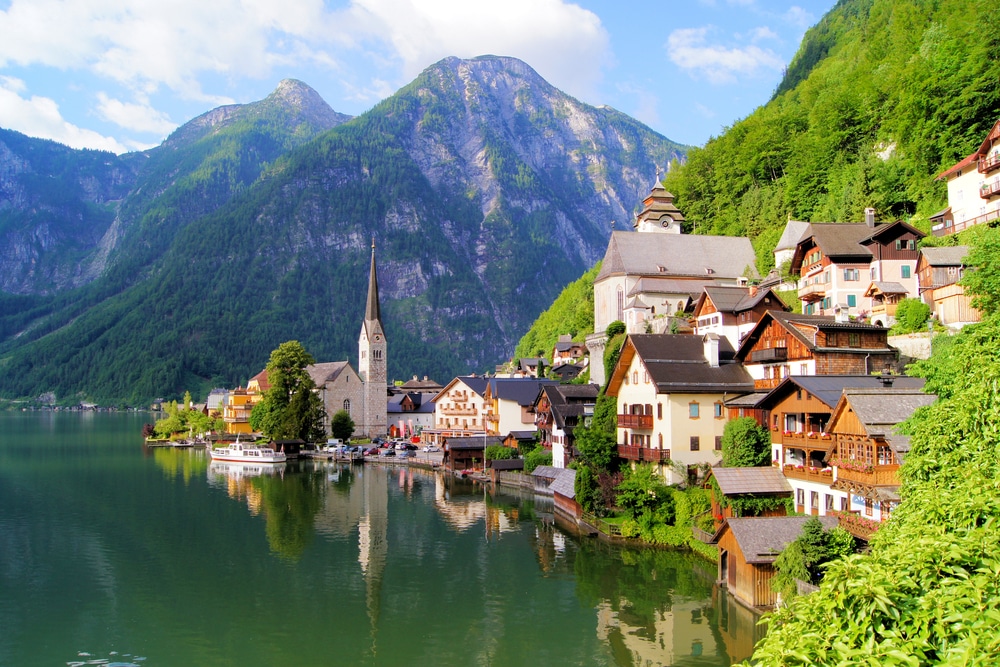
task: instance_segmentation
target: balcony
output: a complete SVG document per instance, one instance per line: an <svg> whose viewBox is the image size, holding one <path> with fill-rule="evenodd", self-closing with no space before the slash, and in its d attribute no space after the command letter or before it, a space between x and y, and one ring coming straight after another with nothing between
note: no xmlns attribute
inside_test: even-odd
<svg viewBox="0 0 1000 667"><path fill-rule="evenodd" d="M833 483L832 469L829 468L823 469L815 467L790 465L786 465L782 467L782 472L786 478L790 478L822 484L828 486Z"/></svg>
<svg viewBox="0 0 1000 667"><path fill-rule="evenodd" d="M868 541L881 525L878 521L861 516L858 512L836 512L829 512L837 517L839 527L843 528L856 537L863 540Z"/></svg>
<svg viewBox="0 0 1000 667"><path fill-rule="evenodd" d="M996 179L992 182L983 184L980 189L980 197L984 199L988 199L1000 192L1000 179Z"/></svg>
<svg viewBox="0 0 1000 667"><path fill-rule="evenodd" d="M837 474L838 480L876 486L899 486L898 470L900 465L882 465L872 466L857 462L843 462L833 461L837 468Z"/></svg>
<svg viewBox="0 0 1000 667"><path fill-rule="evenodd" d="M833 439L831 434L798 432L793 432L785 431L780 437L781 444L786 447L793 447L812 450L821 449L828 451L833 446Z"/></svg>
<svg viewBox="0 0 1000 667"><path fill-rule="evenodd" d="M754 386L755 390L769 390L778 386L782 380L781 378L770 378L766 379L754 380Z"/></svg>
<svg viewBox="0 0 1000 667"><path fill-rule="evenodd" d="M815 283L798 288L798 297L803 301L810 302L817 301L823 299L826 295L827 286L826 283Z"/></svg>
<svg viewBox="0 0 1000 667"><path fill-rule="evenodd" d="M653 415L623 414L618 414L617 419L617 424L619 428L649 429L653 428Z"/></svg>
<svg viewBox="0 0 1000 667"><path fill-rule="evenodd" d="M658 449L618 444L618 456L623 459L644 462L661 462L670 460L671 449Z"/></svg>
<svg viewBox="0 0 1000 667"><path fill-rule="evenodd" d="M438 409L443 413L441 414L452 415L477 416L481 413L476 408L454 407L442 407Z"/></svg>
<svg viewBox="0 0 1000 667"><path fill-rule="evenodd" d="M989 211L982 215L961 221L956 221L952 226L947 226L943 223L936 225L931 229L934 236L945 236L960 232L970 227L985 223L1000 218L1000 209Z"/></svg>
<svg viewBox="0 0 1000 667"><path fill-rule="evenodd" d="M992 155L979 160L978 165L978 172L982 174L988 173L996 169L1000 168L1000 153L996 153Z"/></svg>
<svg viewBox="0 0 1000 667"><path fill-rule="evenodd" d="M768 348L756 349L751 352L751 362L769 362L786 361L788 358L788 351L787 347L777 347L773 348Z"/></svg>

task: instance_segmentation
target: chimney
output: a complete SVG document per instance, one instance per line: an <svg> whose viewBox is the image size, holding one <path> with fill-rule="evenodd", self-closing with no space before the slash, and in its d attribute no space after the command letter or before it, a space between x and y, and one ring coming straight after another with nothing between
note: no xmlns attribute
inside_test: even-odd
<svg viewBox="0 0 1000 667"><path fill-rule="evenodd" d="M719 335L714 333L705 334L703 341L704 345L704 354L705 358L708 362L710 367L715 368L719 367L719 350L720 342Z"/></svg>
<svg viewBox="0 0 1000 667"><path fill-rule="evenodd" d="M871 228L875 228L875 209L871 207L865 208L865 223L867 227Z"/></svg>
<svg viewBox="0 0 1000 667"><path fill-rule="evenodd" d="M835 308L835 322L841 323L845 323L849 322L849 308L838 304Z"/></svg>
<svg viewBox="0 0 1000 667"><path fill-rule="evenodd" d="M749 287L749 296L753 297L757 295L758 290L758 286L755 284L751 284Z"/></svg>
<svg viewBox="0 0 1000 667"><path fill-rule="evenodd" d="M881 382L883 387L887 388L891 388L893 385L894 379L892 375L887 374L883 373L879 378Z"/></svg>

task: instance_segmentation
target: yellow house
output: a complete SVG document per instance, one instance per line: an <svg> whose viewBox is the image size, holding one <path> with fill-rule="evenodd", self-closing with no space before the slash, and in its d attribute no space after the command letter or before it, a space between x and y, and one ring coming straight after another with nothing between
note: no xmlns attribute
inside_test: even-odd
<svg viewBox="0 0 1000 667"><path fill-rule="evenodd" d="M250 425L250 415L253 408L262 398L265 391L269 388L266 371L262 371L250 379L245 389L241 387L229 393L228 399L223 407L223 417L226 433L233 434L248 434L252 432Z"/></svg>
<svg viewBox="0 0 1000 667"><path fill-rule="evenodd" d="M711 332L703 337L679 334L631 334L625 341L618 361L609 380L606 394L617 398L617 439L619 456L634 465L639 462L651 462L667 483L680 483L696 472L697 465L712 465L721 460L721 442L727 415L723 400L754 391L753 380L741 364L734 359L735 351L726 339Z"/></svg>

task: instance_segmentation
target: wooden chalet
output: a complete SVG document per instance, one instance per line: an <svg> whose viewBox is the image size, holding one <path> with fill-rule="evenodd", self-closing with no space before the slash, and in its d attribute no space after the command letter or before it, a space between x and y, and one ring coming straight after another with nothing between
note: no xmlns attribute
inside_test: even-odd
<svg viewBox="0 0 1000 667"><path fill-rule="evenodd" d="M900 301L909 296L908 290L898 282L891 282L873 281L865 292L865 297L871 300L871 308L870 317L873 324L889 327L896 322L896 310Z"/></svg>
<svg viewBox="0 0 1000 667"><path fill-rule="evenodd" d="M982 314L971 306L971 297L966 295L963 287L958 284L966 269L965 258L969 250L969 246L952 246L948 247L929 247L921 249L916 271L920 298L930 307L934 317L942 324L954 328L959 328L967 324L981 321Z"/></svg>
<svg viewBox="0 0 1000 667"><path fill-rule="evenodd" d="M792 489L779 469L772 467L713 467L710 476L715 479L722 497L717 497L713 489L712 500L712 512L715 523L714 529L718 530L726 519L745 516L785 516L786 512L784 505L759 514L747 515L734 508L739 499L748 497L763 498L792 498Z"/></svg>
<svg viewBox="0 0 1000 667"><path fill-rule="evenodd" d="M696 322L695 335L714 333L727 338L734 349L738 347L742 336L749 332L767 310L791 310L772 289L753 286L705 286L694 306L693 317Z"/></svg>
<svg viewBox="0 0 1000 667"><path fill-rule="evenodd" d="M772 310L766 312L757 324L744 338L735 356L736 360L742 362L753 379L755 390L771 390L788 376L862 374L891 370L897 366L897 351L888 345L886 328L837 316L795 314Z"/></svg>
<svg viewBox="0 0 1000 667"><path fill-rule="evenodd" d="M804 524L812 517L800 516L786 517L756 517L727 519L713 537L711 542L719 547L718 580L741 603L752 608L772 608L777 600L777 595L771 588L771 580L775 574L774 562L783 549L801 535ZM818 517L826 531L837 525L837 517Z"/></svg>
<svg viewBox="0 0 1000 667"><path fill-rule="evenodd" d="M502 439L497 436L476 436L474 437L454 437L448 438L444 441L442 462L446 469L454 470L480 469L484 468L485 447L504 444Z"/></svg>
<svg viewBox="0 0 1000 667"><path fill-rule="evenodd" d="M842 526L857 537L867 540L881 522L886 520L899 502L898 489L899 485L898 470L909 448L909 437L898 432L899 423L910 417L917 408L934 403L937 397L917 389L893 388L870 389L846 388L832 413L829 427L834 437L834 448L830 463L836 467L836 478L831 488L847 493L850 500L849 510L841 514Z"/></svg>
<svg viewBox="0 0 1000 667"><path fill-rule="evenodd" d="M574 520L581 519L583 509L575 497L575 479L576 471L572 469L560 469L557 475L549 486L553 496L554 507L556 512Z"/></svg>

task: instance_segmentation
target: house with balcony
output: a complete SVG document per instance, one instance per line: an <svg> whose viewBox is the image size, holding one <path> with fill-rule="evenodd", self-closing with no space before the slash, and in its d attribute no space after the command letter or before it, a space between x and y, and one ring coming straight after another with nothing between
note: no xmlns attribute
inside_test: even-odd
<svg viewBox="0 0 1000 667"><path fill-rule="evenodd" d="M704 335L708 333L715 333L728 339L734 349L738 348L742 337L752 329L767 310L781 310L787 312L791 310L772 289L751 285L738 287L709 286L705 287L694 306L693 317L696 322L695 335Z"/></svg>
<svg viewBox="0 0 1000 667"><path fill-rule="evenodd" d="M559 384L554 380L530 378L504 378L494 377L488 379L485 389L484 398L486 409L487 428L490 433L504 437L512 432L529 431L536 432L534 405L542 386Z"/></svg>
<svg viewBox="0 0 1000 667"><path fill-rule="evenodd" d="M755 406L763 417L762 424L770 430L772 445L772 463L787 479L794 493L796 512L821 516L836 511L849 511L849 498L847 492L832 488L836 477L836 471L831 463L835 443L830 424L832 413L846 389L888 390L894 388L917 392L923 387L924 379L898 375L818 375L788 377Z"/></svg>
<svg viewBox="0 0 1000 667"><path fill-rule="evenodd" d="M616 398L618 455L633 465L640 462L650 462L668 484L679 483L697 475L698 466L715 464L721 460L721 442L726 419L724 401L727 396L752 392L754 383L742 365L734 359L734 351L728 340L715 334L700 336L677 334L631 334L626 339L605 393Z"/></svg>
<svg viewBox="0 0 1000 667"><path fill-rule="evenodd" d="M552 466L558 468L564 468L574 457L574 429L580 425L586 425L593 414L599 389L596 385L588 384L575 385L549 384L541 387L533 407L535 422L541 444L552 451L553 459Z"/></svg>
<svg viewBox="0 0 1000 667"><path fill-rule="evenodd" d="M734 517L753 516L785 516L787 512L784 500L792 497L793 490L779 469L772 467L725 467L717 466L712 468L710 479L715 479L715 484L707 484L712 490L712 511L716 532L726 520ZM767 498L776 500L768 510L748 512L741 501L750 498L756 499ZM756 507L759 503L746 504Z"/></svg>
<svg viewBox="0 0 1000 667"><path fill-rule="evenodd" d="M573 341L571 334L561 334L554 346L552 356L552 363L553 367L562 364L574 364L584 359L587 354L586 344L582 342Z"/></svg>
<svg viewBox="0 0 1000 667"><path fill-rule="evenodd" d="M938 322L952 329L959 329L968 324L981 321L981 313L971 305L971 297L966 295L964 289L958 282L966 271L965 258L969 250L969 246L948 246L946 247L926 247L921 249L917 264L917 278L920 297L931 309L932 314Z"/></svg>
<svg viewBox="0 0 1000 667"><path fill-rule="evenodd" d="M798 294L803 303L803 312L807 314L834 314L840 312L855 316L862 316L871 313L871 299L866 294L872 282L893 282L901 284L909 296L917 297L915 273L918 241L926 235L903 221L876 225L874 208L865 211L865 223L813 223L799 242L791 261L791 271L800 277Z"/></svg>
<svg viewBox="0 0 1000 667"><path fill-rule="evenodd" d="M769 391L791 376L862 374L895 370L897 363L897 351L888 345L886 328L848 319L842 316L809 315L768 310L756 325L744 338L734 358L744 364L758 391Z"/></svg>
<svg viewBox="0 0 1000 667"><path fill-rule="evenodd" d="M947 183L948 195L948 207L930 217L933 236L943 236L953 234L977 225L1000 219L1000 121L997 121L974 152L936 176L935 180L942 180Z"/></svg>
<svg viewBox="0 0 1000 667"><path fill-rule="evenodd" d="M845 388L831 415L828 427L834 438L834 445L829 462L836 470L835 481L830 488L847 494L849 499L848 511L840 513L842 526L857 537L867 540L880 523L887 519L900 500L898 471L910 447L909 437L899 431L899 424L910 417L918 408L929 405L936 400L936 396L924 393L921 389L894 387L874 388Z"/></svg>
<svg viewBox="0 0 1000 667"><path fill-rule="evenodd" d="M434 426L422 432L422 440L440 445L448 438L465 438L486 435L486 408L485 393L489 378L473 375L456 377L431 399L434 406Z"/></svg>
<svg viewBox="0 0 1000 667"><path fill-rule="evenodd" d="M673 196L657 182L646 199L633 225L635 231L613 231L594 285L594 333L586 338L590 359L601 360L606 342L605 330L610 322L630 320L628 333L644 333L648 325L655 332L668 331L671 323L669 318L678 312L685 312L706 285L743 285L758 277L754 250L748 238L683 234L683 216L673 203ZM600 386L606 382L603 365L594 362L591 366L591 381Z"/></svg>

